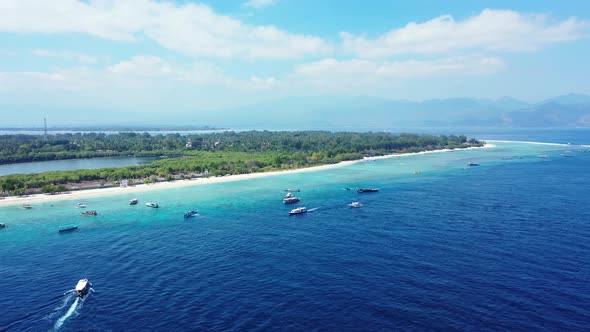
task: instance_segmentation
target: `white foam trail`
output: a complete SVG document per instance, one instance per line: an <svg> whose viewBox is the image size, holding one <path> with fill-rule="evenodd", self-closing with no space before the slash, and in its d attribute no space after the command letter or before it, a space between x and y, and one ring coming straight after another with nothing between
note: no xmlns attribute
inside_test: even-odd
<svg viewBox="0 0 590 332"><path fill-rule="evenodd" d="M66 320L75 313L76 309L77 309L80 298L76 297L75 301L74 302L70 307L66 313L66 314L57 320L54 326L54 330L59 330Z"/></svg>
<svg viewBox="0 0 590 332"><path fill-rule="evenodd" d="M572 144L554 143L540 142L528 141L521 141L503 140L485 140L486 142L505 143L517 143L530 144L539 145L558 146L577 146Z"/></svg>
<svg viewBox="0 0 590 332"><path fill-rule="evenodd" d="M319 208L320 207L315 207L317 208L308 209L308 212L312 212L318 210Z"/></svg>

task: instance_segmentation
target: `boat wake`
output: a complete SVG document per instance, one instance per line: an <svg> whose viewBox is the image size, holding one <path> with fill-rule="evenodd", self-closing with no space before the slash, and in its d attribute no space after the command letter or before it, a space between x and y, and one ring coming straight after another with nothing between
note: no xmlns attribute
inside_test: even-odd
<svg viewBox="0 0 590 332"><path fill-rule="evenodd" d="M80 298L76 297L76 298L66 313L61 317L57 320L54 326L54 331L58 331L63 325L68 318L77 313L79 306L81 307L81 305Z"/></svg>
<svg viewBox="0 0 590 332"><path fill-rule="evenodd" d="M320 208L318 207L310 209L306 210L309 212L312 212L317 210Z"/></svg>
<svg viewBox="0 0 590 332"><path fill-rule="evenodd" d="M53 331L58 331L69 318L78 314L80 309L81 309L84 302L90 293L94 291L91 287L90 290L84 299L76 296L74 290L67 291L64 295L65 295L64 299L61 305L55 308L56 313L66 307L73 297L75 297L75 299L65 314L60 317L55 323L54 326Z"/></svg>

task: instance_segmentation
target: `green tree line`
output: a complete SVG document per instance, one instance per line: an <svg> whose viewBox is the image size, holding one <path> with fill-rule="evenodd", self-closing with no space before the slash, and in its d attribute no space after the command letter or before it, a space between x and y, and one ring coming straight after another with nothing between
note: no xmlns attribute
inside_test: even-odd
<svg viewBox="0 0 590 332"><path fill-rule="evenodd" d="M113 183L125 179L141 182L178 179L187 177L204 176L206 169L209 176L219 176L231 174L241 174L286 169L292 169L358 159L366 155L375 156L394 153L414 152L450 148L462 148L482 145L479 141L461 136L440 136L409 134L332 132L316 131L282 132L260 131L230 132L183 136L178 134L158 135L127 133L108 135L99 133L83 134L60 134L45 139L40 135L10 135L0 136L0 162L17 162L112 156L168 156L151 163L128 167L45 172L36 174L1 176L0 181L3 194L21 194L34 191L55 192L67 190L66 185L91 181L100 181L104 183Z"/></svg>

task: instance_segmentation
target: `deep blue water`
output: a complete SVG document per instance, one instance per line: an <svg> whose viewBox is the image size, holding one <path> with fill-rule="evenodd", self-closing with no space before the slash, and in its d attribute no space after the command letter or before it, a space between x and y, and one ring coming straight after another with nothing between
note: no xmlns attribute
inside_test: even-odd
<svg viewBox="0 0 590 332"><path fill-rule="evenodd" d="M23 211L13 207L0 208L0 215L8 227L0 231L0 331L71 331L222 330L367 331L458 330L477 331L586 330L590 324L590 181L588 174L590 155L581 148L519 144L502 146L495 149L426 155L364 163L342 169L140 194L140 205L127 206L127 196L88 200L89 207L100 211L98 217L80 217L71 200ZM300 187L303 206L320 208L305 215L290 217L280 201L286 187ZM89 277L95 288L83 304L73 307L74 297L62 294L84 277ZM360 194L341 187L368 186L382 188L377 194ZM77 222L81 229L66 235L56 232L58 225ZM567 141L590 144L590 134L570 132ZM197 206L202 215L185 221L181 212ZM159 210L144 208L143 202L155 199L162 205ZM548 133L543 142L563 142L563 137ZM356 199L365 207L352 210L345 205ZM481 167L464 167L467 160L480 161ZM409 169L422 170L422 175L410 175ZM573 158L559 157L567 149ZM67 319L61 320L71 308L75 309ZM504 161L501 156L522 156ZM540 154L550 155L548 159L536 158Z"/></svg>

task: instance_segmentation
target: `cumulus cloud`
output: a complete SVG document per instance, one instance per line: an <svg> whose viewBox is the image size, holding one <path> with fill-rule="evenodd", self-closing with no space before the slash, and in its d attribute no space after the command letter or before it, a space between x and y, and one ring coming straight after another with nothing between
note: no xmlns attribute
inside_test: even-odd
<svg viewBox="0 0 590 332"><path fill-rule="evenodd" d="M373 58L386 57L403 54L433 54L460 50L473 49L492 51L530 51L539 49L548 44L575 40L586 37L590 23L573 18L558 22L550 22L547 16L534 14L523 14L509 10L495 10L485 9L479 14L462 21L457 21L450 15L441 16L423 23L412 22L401 28L392 30L374 39L361 35L344 32L340 34L343 52L366 58Z"/></svg>
<svg viewBox="0 0 590 332"><path fill-rule="evenodd" d="M274 4L274 0L250 0L248 1L243 3L243 6L245 7L258 8L256 9L266 7L271 5Z"/></svg>
<svg viewBox="0 0 590 332"><path fill-rule="evenodd" d="M200 4L178 4L168 1L144 0L91 0L87 1L69 0L37 1L33 0L3 0L0 4L0 31L26 33L82 33L105 39L120 41L135 41L145 37L153 40L165 47L187 55L201 57L218 57L229 58L233 57L254 58L296 58L308 55L327 54L331 49L324 40L318 37L299 34L293 34L270 25L262 26L245 24L236 19L215 13L210 7Z"/></svg>

